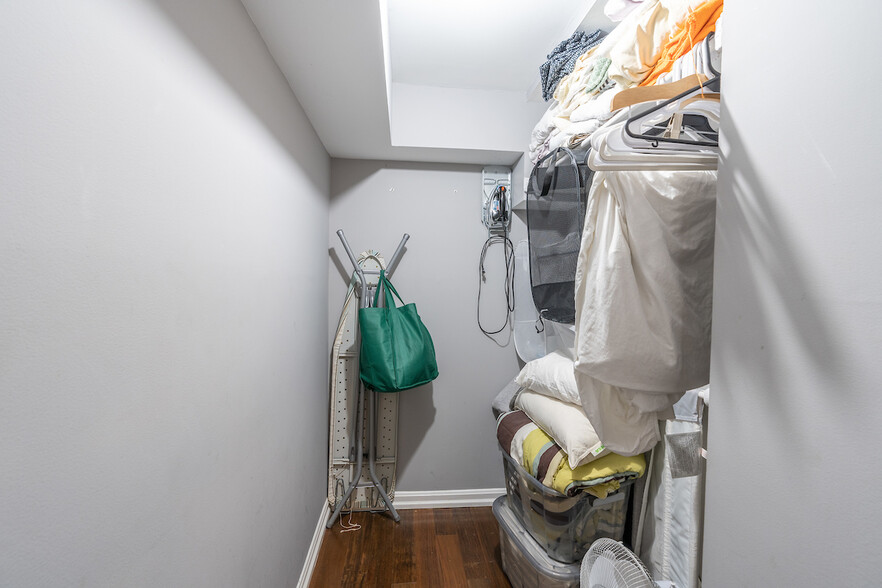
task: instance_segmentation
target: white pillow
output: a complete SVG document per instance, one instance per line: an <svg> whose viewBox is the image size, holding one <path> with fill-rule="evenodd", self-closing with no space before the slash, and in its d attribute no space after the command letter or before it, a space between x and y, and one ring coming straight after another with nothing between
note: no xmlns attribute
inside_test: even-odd
<svg viewBox="0 0 882 588"><path fill-rule="evenodd" d="M601 441L581 407L581 406L568 403L528 390L524 390L517 396L516 407L524 411L537 426L554 439L567 455L570 467L574 469L595 459L609 452Z"/></svg>
<svg viewBox="0 0 882 588"><path fill-rule="evenodd" d="M516 381L519 386L529 389L537 393L552 397L571 404L580 405L581 400L575 380L573 360L560 351L555 351L545 356L528 362L517 376Z"/></svg>

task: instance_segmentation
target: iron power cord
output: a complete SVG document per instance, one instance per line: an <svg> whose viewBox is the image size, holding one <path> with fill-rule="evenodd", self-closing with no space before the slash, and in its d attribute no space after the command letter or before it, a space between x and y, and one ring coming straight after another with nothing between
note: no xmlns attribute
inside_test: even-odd
<svg viewBox="0 0 882 588"><path fill-rule="evenodd" d="M484 335L489 336L502 332L511 322L511 315L515 308L514 287L514 245L506 233L502 235L491 235L485 242L482 249L479 266L479 287L477 299L477 319L478 325ZM490 331L484 328L481 321L481 299L482 285L486 278L484 266L485 258L488 250L492 245L497 243L502 244L504 250L505 276L504 289L506 301L506 313L504 322L499 329Z"/></svg>

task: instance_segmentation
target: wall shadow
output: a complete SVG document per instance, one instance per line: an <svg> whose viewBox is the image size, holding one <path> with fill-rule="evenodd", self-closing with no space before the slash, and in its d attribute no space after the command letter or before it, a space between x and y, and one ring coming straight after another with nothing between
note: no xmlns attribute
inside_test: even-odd
<svg viewBox="0 0 882 588"><path fill-rule="evenodd" d="M738 312L737 316L725 315L726 324L746 319L742 313L750 313L749 323L755 329L747 338L736 329L731 336L714 327L712 362L712 372L723 376L723 381L736 381L739 375L731 370L750 366L751 371L761 373L761 381L772 383L772 389L764 392L768 411L774 411L783 432L792 438L795 446L810 447L804 428L794 422L786 398L775 391L787 386L789 375L777 369L782 363L778 355L798 353L814 368L814 377L836 392L831 398L848 394L847 376L853 369L847 358L835 344L834 331L815 297L806 269L794 249L795 242L773 205L773 199L752 162L752 155L723 99L721 119L730 121L723 131L728 150L721 156L719 186L731 186L731 193L722 192L718 197L714 287L714 320L719 323L724 313ZM781 338L782 325L792 336L787 350L777 349L770 343ZM732 283L732 276L748 276L753 279ZM713 359L719 357L738 360L732 362ZM726 300L728 304L720 305L719 300Z"/></svg>
<svg viewBox="0 0 882 588"><path fill-rule="evenodd" d="M238 0L226 6L219 2L182 2L174 0L152 0L152 2L226 84L275 140L288 153L319 192L325 193L327 185L327 159L323 163L316 158L316 148L325 151L296 97L271 55L243 5Z"/></svg>
<svg viewBox="0 0 882 588"><path fill-rule="evenodd" d="M334 248L329 248L328 251L329 257L340 276L342 283L349 284L351 278L352 268L348 268L351 264L347 259L345 263L340 257Z"/></svg>
<svg viewBox="0 0 882 588"><path fill-rule="evenodd" d="M435 420L437 410L434 403L434 384L431 382L413 389L400 392L398 414L398 437L399 441L397 467L397 477L399 480L413 459L426 435ZM401 438L408 440L406 444L400 442Z"/></svg>

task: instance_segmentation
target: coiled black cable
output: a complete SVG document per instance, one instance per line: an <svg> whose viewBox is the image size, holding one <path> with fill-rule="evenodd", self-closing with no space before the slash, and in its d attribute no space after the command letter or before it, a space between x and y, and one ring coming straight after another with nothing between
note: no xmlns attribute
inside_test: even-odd
<svg viewBox="0 0 882 588"><path fill-rule="evenodd" d="M477 301L477 323L483 334L489 337L503 331L511 323L511 315L515 307L514 284L514 249L513 244L506 231L506 234L492 235L485 241L482 250L479 265L479 285ZM480 303L481 299L482 285L485 280L485 273L484 264L486 255L489 248L495 243L501 243L504 249L505 273L504 289L506 301L506 311L505 320L500 328L496 330L488 330L483 327L481 320Z"/></svg>

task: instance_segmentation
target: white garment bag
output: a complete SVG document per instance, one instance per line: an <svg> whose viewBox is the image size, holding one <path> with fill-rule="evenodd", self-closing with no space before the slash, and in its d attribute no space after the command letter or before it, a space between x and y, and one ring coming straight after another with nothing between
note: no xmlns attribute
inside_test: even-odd
<svg viewBox="0 0 882 588"><path fill-rule="evenodd" d="M709 365L716 172L710 171L598 172L590 193L576 276L576 370L605 383L642 392L672 394L707 384Z"/></svg>
<svg viewBox="0 0 882 588"><path fill-rule="evenodd" d="M684 391L707 384L709 368L716 171L621 171L596 173L589 197L576 274L576 318L575 365L577 382L583 406L601 440L614 452L631 456L649 449L660 439L658 420L673 417L671 407Z"/></svg>

